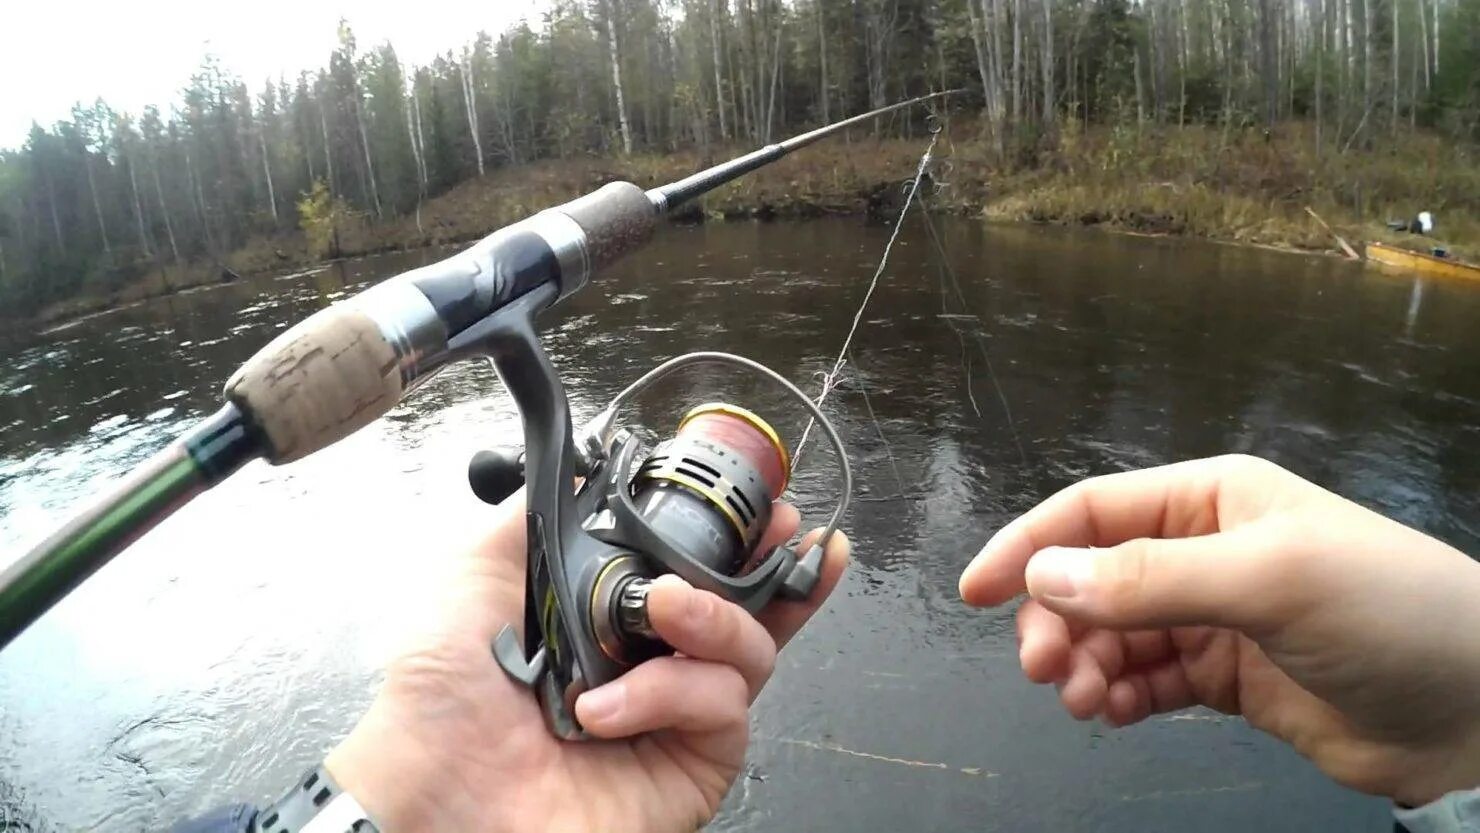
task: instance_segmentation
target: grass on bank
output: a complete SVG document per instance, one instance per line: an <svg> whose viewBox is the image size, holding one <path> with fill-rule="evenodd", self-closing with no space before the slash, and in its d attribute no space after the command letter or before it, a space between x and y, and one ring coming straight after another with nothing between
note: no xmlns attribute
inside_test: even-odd
<svg viewBox="0 0 1480 833"><path fill-rule="evenodd" d="M1000 176L983 208L987 219L1111 225L1129 230L1184 235L1286 248L1321 251L1334 249L1333 238L1304 212L1309 205L1354 245L1374 239L1415 247L1418 238L1388 232L1385 220L1411 218L1420 210L1431 210L1437 218L1436 240L1450 244L1457 257L1480 257L1480 156L1473 147L1460 146L1420 132L1382 140L1374 150L1339 152L1329 145L1317 152L1311 124L1283 125L1267 139L1260 130L1225 132L1216 128L1111 129L1084 134L1066 130L1057 149L1039 166Z"/></svg>
<svg viewBox="0 0 1480 833"><path fill-rule="evenodd" d="M1480 262L1480 155L1475 147L1458 145L1428 133L1407 133L1377 142L1373 150L1316 148L1312 124L1285 124L1266 137L1261 129L1227 130L1214 127L1105 127L1085 131L1065 124L1053 146L1012 168L997 164L984 140L968 125L959 122L937 147L936 176L945 187L933 196L932 207L993 220L1095 225L1138 232L1179 235L1311 251L1334 251L1333 238L1303 211L1310 205L1357 248L1370 239L1411 246L1419 239L1386 231L1384 222L1429 210L1437 216L1437 236L1457 257ZM473 240L511 222L623 178L646 187L674 180L747 149L736 147L616 159L584 158L546 161L493 170L425 202L418 213L374 223L361 212L339 223L339 254L346 256ZM925 140L876 140L855 136L816 145L709 194L689 219L769 218L898 211L900 186L916 169ZM291 231L254 239L216 263L193 263L149 272L118 291L74 299L46 308L38 318L47 322L222 279L222 266L243 275L307 268L322 259L302 232Z"/></svg>

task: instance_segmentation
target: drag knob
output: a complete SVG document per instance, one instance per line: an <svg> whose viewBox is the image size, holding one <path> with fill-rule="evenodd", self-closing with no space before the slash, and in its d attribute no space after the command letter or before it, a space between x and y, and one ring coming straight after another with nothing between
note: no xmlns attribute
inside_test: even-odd
<svg viewBox="0 0 1480 833"><path fill-rule="evenodd" d="M648 596L652 583L648 578L635 577L626 582L619 592L617 606L617 621L620 632L627 637L642 637L654 640L658 639L649 619L647 606Z"/></svg>
<svg viewBox="0 0 1480 833"><path fill-rule="evenodd" d="M495 505L501 503L524 486L524 466L523 455L500 451L483 450L476 453L470 461L468 469L469 484L475 496L486 503Z"/></svg>

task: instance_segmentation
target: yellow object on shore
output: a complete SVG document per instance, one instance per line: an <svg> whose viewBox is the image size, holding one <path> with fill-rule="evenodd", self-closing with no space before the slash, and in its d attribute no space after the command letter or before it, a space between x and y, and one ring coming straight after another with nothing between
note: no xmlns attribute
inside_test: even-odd
<svg viewBox="0 0 1480 833"><path fill-rule="evenodd" d="M1448 258L1441 258L1380 243L1369 243L1366 247L1366 257L1369 262L1419 272L1430 275L1480 280L1480 266Z"/></svg>

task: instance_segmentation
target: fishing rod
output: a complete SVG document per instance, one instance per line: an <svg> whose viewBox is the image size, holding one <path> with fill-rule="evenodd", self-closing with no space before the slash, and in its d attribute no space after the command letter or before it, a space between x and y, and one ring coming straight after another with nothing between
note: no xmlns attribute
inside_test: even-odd
<svg viewBox="0 0 1480 833"><path fill-rule="evenodd" d="M497 504L524 486L529 528L524 639L507 626L491 648L506 673L538 692L551 729L560 737L582 737L572 706L577 694L615 678L641 660L667 651L646 622L646 591L655 575L670 571L755 613L774 597L807 598L817 584L823 551L847 507L852 477L842 440L815 404L785 378L756 362L724 352L694 353L665 362L633 383L582 429L574 430L563 387L536 334L534 316L584 287L594 275L651 238L661 214L799 149L870 119L949 95L951 90L888 105L769 146L652 190L621 181L498 230L446 260L397 275L303 320L263 347L226 381L222 408L141 466L95 503L0 573L0 649L138 537L254 458L285 465L326 447L374 421L445 366L465 358L488 358L521 411L525 445L522 455L480 451L469 465L469 483L479 499ZM821 538L803 554L783 545L749 559L791 474L788 449L767 421L745 409L722 403L703 404L686 415L672 438L649 451L618 420L622 407L661 377L699 363L718 363L766 377L783 389L821 425L840 462L839 498Z"/></svg>

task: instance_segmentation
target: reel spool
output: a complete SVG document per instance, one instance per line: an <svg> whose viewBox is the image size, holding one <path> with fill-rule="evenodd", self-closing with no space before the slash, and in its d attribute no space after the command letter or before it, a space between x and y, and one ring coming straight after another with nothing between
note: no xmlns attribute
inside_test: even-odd
<svg viewBox="0 0 1480 833"><path fill-rule="evenodd" d="M712 403L695 408L681 420L676 436L658 445L639 467L632 484L634 502L641 517L658 533L690 558L719 574L740 575L769 523L773 501L781 495L789 479L789 454L772 427L751 411L722 403ZM616 558L604 568L591 600L595 636L609 658L626 665L662 652L649 644L656 638L647 619L647 595L653 577L637 555Z"/></svg>

